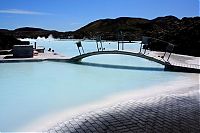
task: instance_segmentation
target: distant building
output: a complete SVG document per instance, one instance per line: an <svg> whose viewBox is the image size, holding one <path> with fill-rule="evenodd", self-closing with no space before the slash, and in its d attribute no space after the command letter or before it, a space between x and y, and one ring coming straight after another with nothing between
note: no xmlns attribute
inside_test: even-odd
<svg viewBox="0 0 200 133"><path fill-rule="evenodd" d="M32 58L33 56L33 46L31 45L14 45L13 48L13 57L16 58Z"/></svg>

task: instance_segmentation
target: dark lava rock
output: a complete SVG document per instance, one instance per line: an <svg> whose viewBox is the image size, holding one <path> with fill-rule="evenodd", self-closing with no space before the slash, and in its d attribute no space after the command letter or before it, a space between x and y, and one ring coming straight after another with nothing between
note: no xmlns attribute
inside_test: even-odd
<svg viewBox="0 0 200 133"><path fill-rule="evenodd" d="M60 32L53 30L45 30L40 28L36 28L26 27L17 29L13 31L9 31L4 29L0 30L0 33L3 33L7 35L12 35L17 38L27 38L48 37L51 33L54 38L58 38L65 39L72 35L74 39L81 39L85 38L92 39L96 38L96 36L101 36L105 40L118 40L119 35L122 31L124 40L129 40L127 41L136 40L141 40L142 36L147 36L165 41L171 43L175 45L173 53L177 53L195 56L200 56L200 51L199 53L200 45L200 17L196 17L184 18L180 19L173 16L166 16L164 17L159 17L151 20L140 18L121 17L114 19L102 19L94 21L75 31L65 32ZM151 45L149 46L150 50L165 51L167 44L162 42L158 41L152 39ZM3 47L10 47L9 45Z"/></svg>
<svg viewBox="0 0 200 133"><path fill-rule="evenodd" d="M14 36L10 35L6 35L2 33L0 33L0 50L9 50L13 48L13 45L27 45L30 43L27 41L21 41L15 38Z"/></svg>
<svg viewBox="0 0 200 133"><path fill-rule="evenodd" d="M123 33L124 39L127 40L141 40L142 35L143 36L147 36L165 41L171 43L175 45L174 51L172 52L176 53L189 55L196 56L200 56L200 51L199 53L200 45L200 17L194 17L186 18L179 19L173 16L168 16L164 17L159 17L152 20L150 20L139 18L133 18L123 17L115 19L104 19L95 21L81 28L74 32L77 36L75 37L83 38L81 37L93 38L97 35L101 35L103 39L108 40L118 40L117 35L121 30ZM151 45L150 50L165 51L167 44L156 40L154 40Z"/></svg>

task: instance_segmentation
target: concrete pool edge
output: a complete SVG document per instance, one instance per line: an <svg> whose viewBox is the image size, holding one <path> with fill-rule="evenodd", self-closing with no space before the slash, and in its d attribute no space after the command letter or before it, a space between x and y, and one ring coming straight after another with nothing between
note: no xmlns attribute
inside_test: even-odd
<svg viewBox="0 0 200 133"><path fill-rule="evenodd" d="M65 62L70 62L69 59L60 59L58 58L59 59L54 58L56 59L48 58L42 58L44 59L40 58L42 59L28 58L22 59L18 59L14 58L16 59L0 59L0 63L11 63L26 62L35 62L50 61Z"/></svg>
<svg viewBox="0 0 200 133"><path fill-rule="evenodd" d="M18 130L21 131L45 131L53 127L59 123L69 120L75 117L88 112L96 110L100 110L100 109L112 106L116 104L119 104L126 101L133 100L141 99L147 97L152 97L160 95L165 95L181 89L186 88L192 87L198 85L199 87L199 82L198 82L200 74L193 74L188 76L186 77L188 78L178 77L176 80L164 83L160 85L154 86L144 89L140 91L130 91L122 93L107 97L97 102L92 102L88 104L82 105L82 106L71 109L67 109L60 112L54 114L50 114L33 122L28 124L20 129Z"/></svg>

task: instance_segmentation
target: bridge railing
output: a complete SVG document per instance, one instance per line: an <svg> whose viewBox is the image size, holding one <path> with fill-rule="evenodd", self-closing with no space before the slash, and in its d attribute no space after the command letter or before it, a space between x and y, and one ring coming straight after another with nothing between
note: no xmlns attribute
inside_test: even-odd
<svg viewBox="0 0 200 133"><path fill-rule="evenodd" d="M170 57L174 47L173 44L163 41L164 42L168 44L168 45L165 52L163 56L161 56L160 60L164 60L163 61L172 65L178 66L191 68L200 69L200 65L195 64L191 64L183 63L173 62L169 61ZM150 44L150 40L148 40L153 38L149 37L143 37L142 40L140 44L138 43L137 41L139 47L139 45L141 44L140 49L139 48L138 52L133 51L130 49L125 50L125 48L123 45L123 50L128 51L126 52L131 52L136 53L146 54L146 49L143 50L145 50L144 53L142 53L142 46L144 45L148 45ZM96 40L96 46L97 44L96 48L98 52L101 51L105 51L103 50L109 51L118 50L120 49L116 49L116 47L112 49L107 50L101 39L101 37L98 37ZM82 44L81 43L81 42L78 42L76 43L79 51L80 55L85 52L84 51ZM127 42L127 41L124 43L131 43L129 44L136 43L136 42ZM81 54L81 50L78 48L82 48L82 52ZM119 45L119 42L115 43ZM165 54L168 52L170 54ZM153 39L155 39L154 37ZM157 40L159 40L158 38ZM160 41L162 41L161 39ZM109 44L110 46L110 43Z"/></svg>

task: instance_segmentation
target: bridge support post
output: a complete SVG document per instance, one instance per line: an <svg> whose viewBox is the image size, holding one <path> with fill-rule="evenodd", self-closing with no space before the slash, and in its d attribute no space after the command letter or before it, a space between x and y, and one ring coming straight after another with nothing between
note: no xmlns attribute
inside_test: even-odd
<svg viewBox="0 0 200 133"><path fill-rule="evenodd" d="M104 50L101 40L100 43L102 52Z"/></svg>
<svg viewBox="0 0 200 133"><path fill-rule="evenodd" d="M102 52L104 50L103 45L101 40L101 36L97 36L96 39L97 51L101 50ZM100 49L99 46L99 42L100 44Z"/></svg>
<svg viewBox="0 0 200 133"><path fill-rule="evenodd" d="M171 51L168 57L167 62L168 62L171 55Z"/></svg>
<svg viewBox="0 0 200 133"><path fill-rule="evenodd" d="M81 52L79 48L78 49L80 56L81 54Z"/></svg>
<svg viewBox="0 0 200 133"><path fill-rule="evenodd" d="M119 39L118 41L118 51L119 49Z"/></svg>
<svg viewBox="0 0 200 133"><path fill-rule="evenodd" d="M162 58L164 59L164 58L166 54L166 50Z"/></svg>
<svg viewBox="0 0 200 133"><path fill-rule="evenodd" d="M124 42L122 42L122 50L124 50Z"/></svg>
<svg viewBox="0 0 200 133"><path fill-rule="evenodd" d="M99 51L98 42L96 40L97 51Z"/></svg>
<svg viewBox="0 0 200 133"><path fill-rule="evenodd" d="M150 42L151 37L150 39L150 37L142 36L142 40L140 48L140 53L141 53L143 45L147 45L145 47L144 55L146 52L146 50Z"/></svg>
<svg viewBox="0 0 200 133"><path fill-rule="evenodd" d="M84 54L84 50L80 41L78 42L76 42L79 53L81 55L80 47L82 47L82 51Z"/></svg>
<svg viewBox="0 0 200 133"><path fill-rule="evenodd" d="M144 51L144 55L146 52L146 48Z"/></svg>
<svg viewBox="0 0 200 133"><path fill-rule="evenodd" d="M124 36L122 31L120 31L120 33L119 31L117 35L118 43L118 50L120 50L120 42L121 44L121 49L124 50Z"/></svg>
<svg viewBox="0 0 200 133"><path fill-rule="evenodd" d="M84 54L84 50L82 46L82 51Z"/></svg>
<svg viewBox="0 0 200 133"><path fill-rule="evenodd" d="M167 62L168 62L172 52L173 52L174 46L174 45L170 43L169 42L165 52L163 56L163 60L166 54L166 52L169 52L169 57L168 55Z"/></svg>
<svg viewBox="0 0 200 133"><path fill-rule="evenodd" d="M142 44L141 42L140 49L139 53L141 53L142 49Z"/></svg>

